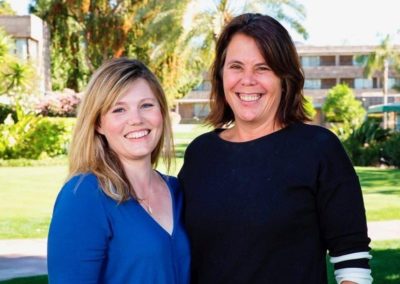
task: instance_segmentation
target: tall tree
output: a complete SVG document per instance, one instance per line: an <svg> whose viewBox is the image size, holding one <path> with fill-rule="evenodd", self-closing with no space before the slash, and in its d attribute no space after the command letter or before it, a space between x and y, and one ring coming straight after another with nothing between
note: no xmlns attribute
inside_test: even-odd
<svg viewBox="0 0 400 284"><path fill-rule="evenodd" d="M137 58L148 64L161 80L171 98L178 96L196 77L195 67L188 64L188 51L185 46L186 43L182 37L182 19L188 0L153 1L145 0L69 0L65 1L55 0L37 0L30 9L49 23L52 40L52 69L53 77L63 78L55 87L59 88L68 87L79 91L86 82L88 76L105 60L112 57L128 56ZM67 82L63 87L62 82Z"/></svg>
<svg viewBox="0 0 400 284"><path fill-rule="evenodd" d="M5 0L0 0L0 15L16 15L16 13L12 8L10 4Z"/></svg>
<svg viewBox="0 0 400 284"><path fill-rule="evenodd" d="M396 48L391 42L390 35L387 35L382 41L380 45L370 54L368 56L359 58L360 61L364 61L364 75L370 79L373 75L378 75L381 77L382 85L383 100L384 104L387 104L388 87L388 83L390 67L400 70L400 55L399 48ZM384 113L384 128L387 128L387 115L388 114Z"/></svg>
<svg viewBox="0 0 400 284"><path fill-rule="evenodd" d="M301 22L305 20L306 13L303 5L294 0L248 0L244 1L222 0L210 0L206 1L196 0L191 0L186 13L187 21L186 19L188 37L196 38L196 41L202 46L204 59L208 64L212 62L214 49L218 36L224 26L235 16L245 12L257 12L267 14L288 25L297 32L307 38L308 34Z"/></svg>

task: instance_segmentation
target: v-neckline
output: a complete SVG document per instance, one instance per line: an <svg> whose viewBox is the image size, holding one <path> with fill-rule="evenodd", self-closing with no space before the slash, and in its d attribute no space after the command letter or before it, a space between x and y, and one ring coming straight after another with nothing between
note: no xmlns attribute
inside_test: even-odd
<svg viewBox="0 0 400 284"><path fill-rule="evenodd" d="M172 209L171 207L172 213L172 228L171 233L168 232L166 228L165 228L148 212L143 207L140 203L135 200L136 204L140 209L143 214L149 218L154 225L160 229L170 237L174 236L175 228L175 198L169 183L163 174L162 174L156 170L155 171L162 179L165 183L168 189L170 195L171 203Z"/></svg>

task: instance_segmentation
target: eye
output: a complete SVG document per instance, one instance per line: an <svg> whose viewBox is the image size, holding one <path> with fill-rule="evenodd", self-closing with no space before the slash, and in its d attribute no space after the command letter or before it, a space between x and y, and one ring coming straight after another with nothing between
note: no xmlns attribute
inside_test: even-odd
<svg viewBox="0 0 400 284"><path fill-rule="evenodd" d="M141 106L141 108L146 109L153 107L155 105L152 103L143 103Z"/></svg>
<svg viewBox="0 0 400 284"><path fill-rule="evenodd" d="M120 113L125 111L125 109L121 107L119 107L112 109L112 111L110 112L115 113Z"/></svg>
<svg viewBox="0 0 400 284"><path fill-rule="evenodd" d="M233 69L237 70L242 69L241 65L237 64L232 64L228 67L231 69Z"/></svg>
<svg viewBox="0 0 400 284"><path fill-rule="evenodd" d="M266 65L261 65L263 66L258 66L256 70L259 71L269 71L272 69L270 67Z"/></svg>

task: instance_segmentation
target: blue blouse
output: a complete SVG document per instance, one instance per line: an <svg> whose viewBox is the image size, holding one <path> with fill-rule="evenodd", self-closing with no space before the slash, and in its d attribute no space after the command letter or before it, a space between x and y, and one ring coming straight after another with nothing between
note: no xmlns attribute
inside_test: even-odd
<svg viewBox="0 0 400 284"><path fill-rule="evenodd" d="M55 205L48 238L48 269L49 283L63 284L96 283L125 283L184 284L189 283L190 252L188 239L182 225L181 215L182 207L182 197L176 178L162 175L170 190L173 204L173 231L171 235L160 226L142 207L138 202L132 199L120 204L103 193L100 187L97 177L91 173L74 177L67 182L59 193Z"/></svg>

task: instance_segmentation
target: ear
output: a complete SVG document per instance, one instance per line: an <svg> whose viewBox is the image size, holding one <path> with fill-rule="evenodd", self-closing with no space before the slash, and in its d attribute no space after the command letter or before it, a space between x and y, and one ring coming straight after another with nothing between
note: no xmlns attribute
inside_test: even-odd
<svg viewBox="0 0 400 284"><path fill-rule="evenodd" d="M96 126L96 130L99 134L104 135L104 132L100 124Z"/></svg>

